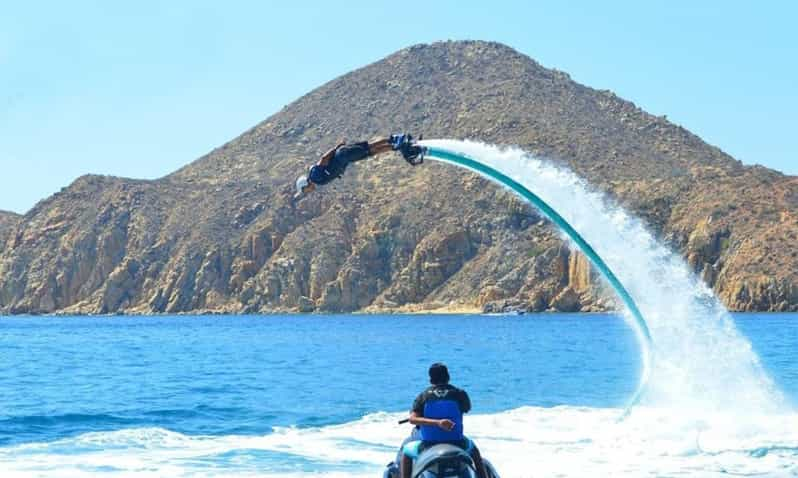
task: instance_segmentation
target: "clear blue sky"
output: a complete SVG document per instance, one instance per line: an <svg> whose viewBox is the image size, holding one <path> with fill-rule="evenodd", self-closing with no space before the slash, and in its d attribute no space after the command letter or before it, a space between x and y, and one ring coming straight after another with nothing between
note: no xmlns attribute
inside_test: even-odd
<svg viewBox="0 0 798 478"><path fill-rule="evenodd" d="M452 39L481 39L504 42L545 65L568 72L577 81L599 89L609 89L655 114L664 114L739 159L798 175L798 27L798 2L672 1L541 2L471 1L224 2L180 1L91 2L75 0L67 2L5 2L0 17L0 208L22 212L86 172L142 178L157 178L191 161L256 124L306 92L339 75L415 43Z"/></svg>

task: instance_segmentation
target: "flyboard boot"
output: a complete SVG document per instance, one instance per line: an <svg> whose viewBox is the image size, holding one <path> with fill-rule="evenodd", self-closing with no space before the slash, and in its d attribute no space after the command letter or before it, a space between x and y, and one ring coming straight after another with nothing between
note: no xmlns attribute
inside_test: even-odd
<svg viewBox="0 0 798 478"><path fill-rule="evenodd" d="M392 146L393 150L398 151L409 164L415 166L423 163L424 155L426 152L426 148L417 144L417 141L409 133L399 134L391 135L389 141Z"/></svg>

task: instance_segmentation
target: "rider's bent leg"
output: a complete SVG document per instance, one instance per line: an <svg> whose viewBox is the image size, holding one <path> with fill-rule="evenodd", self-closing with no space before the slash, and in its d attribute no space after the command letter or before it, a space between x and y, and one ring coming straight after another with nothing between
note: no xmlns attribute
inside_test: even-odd
<svg viewBox="0 0 798 478"><path fill-rule="evenodd" d="M400 478L411 478L412 468L413 464L411 458L403 454L402 459L400 465Z"/></svg>
<svg viewBox="0 0 798 478"><path fill-rule="evenodd" d="M369 149L369 153L371 156L391 151L393 149L389 138L382 138L368 143Z"/></svg>
<svg viewBox="0 0 798 478"><path fill-rule="evenodd" d="M480 453L477 447L474 444L471 451L471 455L475 465L477 473L478 478L488 478L487 470L485 466Z"/></svg>

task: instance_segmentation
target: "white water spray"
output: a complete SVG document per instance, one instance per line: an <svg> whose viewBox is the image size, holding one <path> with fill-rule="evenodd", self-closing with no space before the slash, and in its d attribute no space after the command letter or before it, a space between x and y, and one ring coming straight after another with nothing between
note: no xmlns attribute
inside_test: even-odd
<svg viewBox="0 0 798 478"><path fill-rule="evenodd" d="M576 175L514 148L500 148L479 143L448 140L424 141L429 146L462 154L502 173L532 191L557 211L580 233L615 273L634 299L646 320L653 340L653 361L650 380L642 402L648 405L704 410L751 412L775 412L785 408L784 398L762 367L750 344L736 329L728 313L709 288L692 273L682 259L657 241L641 222L611 203L601 194L593 191Z"/></svg>

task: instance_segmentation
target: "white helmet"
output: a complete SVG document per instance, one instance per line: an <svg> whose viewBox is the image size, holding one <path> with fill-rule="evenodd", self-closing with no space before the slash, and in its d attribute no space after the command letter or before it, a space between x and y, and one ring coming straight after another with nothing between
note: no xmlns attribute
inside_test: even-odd
<svg viewBox="0 0 798 478"><path fill-rule="evenodd" d="M307 187L310 183L306 175L300 175L296 180L296 191L295 198L301 197L303 193L303 189Z"/></svg>

